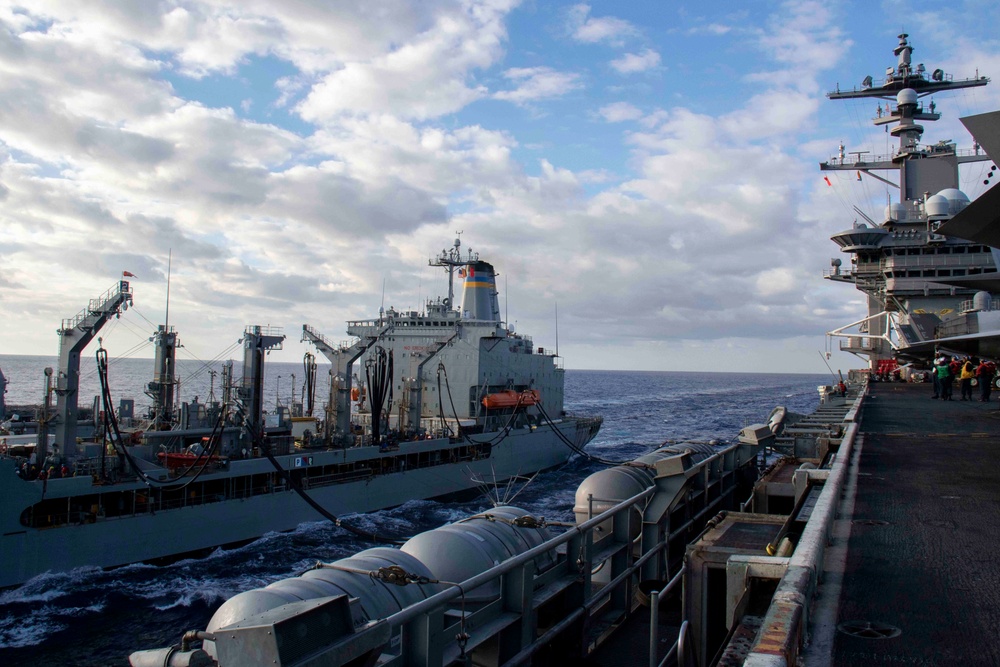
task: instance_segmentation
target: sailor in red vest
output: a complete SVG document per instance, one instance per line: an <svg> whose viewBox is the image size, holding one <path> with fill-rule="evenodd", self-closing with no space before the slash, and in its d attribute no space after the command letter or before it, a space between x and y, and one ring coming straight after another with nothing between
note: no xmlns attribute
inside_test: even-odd
<svg viewBox="0 0 1000 667"><path fill-rule="evenodd" d="M976 370L976 374L980 389L980 402L989 402L996 372L995 364L991 361L983 359Z"/></svg>

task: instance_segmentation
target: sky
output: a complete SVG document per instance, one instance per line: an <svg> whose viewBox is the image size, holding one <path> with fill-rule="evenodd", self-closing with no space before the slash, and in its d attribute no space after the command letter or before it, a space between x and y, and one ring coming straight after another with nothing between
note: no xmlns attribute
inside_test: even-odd
<svg viewBox="0 0 1000 667"><path fill-rule="evenodd" d="M445 273L427 262L459 238L497 268L501 311L539 346L558 349L567 369L825 372L826 332L861 318L866 311L860 292L822 279L839 250L828 238L858 219L854 205L878 219L886 203L886 186L841 172L828 187L817 167L844 143L848 150L890 151L883 131L872 127L875 101L828 101L826 92L883 76L901 29L909 33L915 60L959 77L1000 76L1000 4L979 0L951 2L704 2L648 0L578 3L505 0L339 1L34 1L0 6L0 353L56 355L56 328L130 271L135 305L101 332L110 355L152 357L149 334L165 317L169 260L170 317L188 356L209 360L227 352L250 323L283 327L289 338L273 358L296 362L310 348L298 340L305 322L335 341L346 340L345 320L375 318L380 306L419 310L427 299L447 293ZM972 144L957 118L1000 108L999 83L934 99L945 118L929 125L925 140L953 139L964 149ZM961 179L972 198L984 188L978 165ZM834 351L833 369L862 367L861 360Z"/></svg>

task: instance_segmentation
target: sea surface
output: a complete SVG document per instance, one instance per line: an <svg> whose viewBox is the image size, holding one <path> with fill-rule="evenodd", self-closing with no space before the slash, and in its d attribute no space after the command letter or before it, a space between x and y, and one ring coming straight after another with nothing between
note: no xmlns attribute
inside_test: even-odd
<svg viewBox="0 0 1000 667"><path fill-rule="evenodd" d="M205 558L180 561L167 566L135 565L104 571L98 568L80 568L67 573L43 574L18 588L0 592L0 665L127 665L127 657L132 651L176 644L187 629L203 629L219 605L234 594L300 573L317 560L332 561L373 546L324 521L300 525L294 532L269 534L241 548L216 551ZM731 441L744 425L765 420L774 406L783 405L795 412L811 413L818 405L817 386L832 381L829 375L584 371L566 371L566 408L571 414L604 416L603 429L586 449L601 458L628 461L666 442L689 439ZM449 503L415 500L393 509L351 517L357 525L384 534L411 535L488 508L486 499ZM548 519L571 520L575 490L583 479L601 467L576 455L562 468L542 473L516 497L514 504ZM0 367L9 382L7 404L37 404L42 394L42 369L55 365L55 358L0 355ZM141 388L152 378L152 360L125 359L110 366L109 377L113 396L136 397L137 409L147 404ZM265 406L292 401L292 374L296 375L295 400L301 399L303 371L300 364L268 363ZM208 368L220 369L220 361L207 366L200 361L177 359L183 400L206 399L210 390ZM93 359L84 359L81 397L97 394L98 384ZM317 410L327 401L329 365L321 365L318 373ZM236 361L236 375L240 375L241 360Z"/></svg>

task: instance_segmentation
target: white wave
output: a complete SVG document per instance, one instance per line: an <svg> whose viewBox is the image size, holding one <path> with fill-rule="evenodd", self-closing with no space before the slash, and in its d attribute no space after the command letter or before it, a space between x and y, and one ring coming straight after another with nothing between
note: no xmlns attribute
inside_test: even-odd
<svg viewBox="0 0 1000 667"><path fill-rule="evenodd" d="M100 567L87 566L78 568L65 572L54 573L50 571L37 575L21 586L0 595L0 606L16 602L25 603L49 602L69 594L80 587L83 583L104 572Z"/></svg>
<svg viewBox="0 0 1000 667"><path fill-rule="evenodd" d="M180 607L191 607L197 602L203 602L209 606L226 600L234 595L233 591L218 586L208 587L201 585L180 591L180 595L171 602L163 604L154 604L153 608L159 611L164 611ZM249 590L260 586L252 586L241 590Z"/></svg>
<svg viewBox="0 0 1000 667"><path fill-rule="evenodd" d="M98 602L84 607L65 607L58 610L59 615L78 616L82 616L93 613L98 613L103 612L107 605L102 602Z"/></svg>
<svg viewBox="0 0 1000 667"><path fill-rule="evenodd" d="M16 617L8 615L0 619L0 649L7 648L21 648L42 644L51 634L66 629L68 626L53 619L54 612L50 606L33 611L26 616L22 615Z"/></svg>

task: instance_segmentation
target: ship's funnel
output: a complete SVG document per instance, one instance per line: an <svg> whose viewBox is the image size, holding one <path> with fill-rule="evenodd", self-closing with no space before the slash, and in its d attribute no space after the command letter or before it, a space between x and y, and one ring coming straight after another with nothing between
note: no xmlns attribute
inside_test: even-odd
<svg viewBox="0 0 1000 667"><path fill-rule="evenodd" d="M499 323L500 319L496 285L496 276L493 266L489 263L477 261L467 265L460 273L464 272L463 318L469 320L475 320Z"/></svg>

